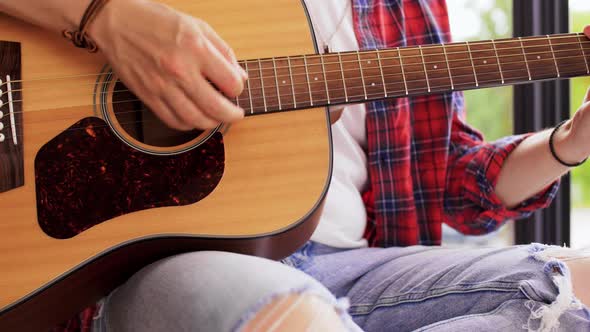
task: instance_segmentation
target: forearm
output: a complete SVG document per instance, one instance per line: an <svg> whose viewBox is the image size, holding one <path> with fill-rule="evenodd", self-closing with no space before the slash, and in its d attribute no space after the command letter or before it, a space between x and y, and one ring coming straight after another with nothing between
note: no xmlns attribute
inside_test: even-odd
<svg viewBox="0 0 590 332"><path fill-rule="evenodd" d="M91 0L17 0L0 0L0 11L26 21L53 31L60 32L66 29L71 30L75 29L78 25L83 14Z"/></svg>
<svg viewBox="0 0 590 332"><path fill-rule="evenodd" d="M499 175L495 191L502 202L509 208L513 208L541 191L569 171L569 168L556 161L549 150L549 138L552 130L547 130L528 137L508 156ZM584 157L571 148L570 139L571 124L567 123L556 133L554 140L556 152L561 159L569 163L575 163L581 161Z"/></svg>

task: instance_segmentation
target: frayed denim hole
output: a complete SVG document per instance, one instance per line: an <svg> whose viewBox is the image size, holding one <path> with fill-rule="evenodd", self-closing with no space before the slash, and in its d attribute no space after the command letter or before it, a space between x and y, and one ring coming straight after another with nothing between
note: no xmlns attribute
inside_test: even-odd
<svg viewBox="0 0 590 332"><path fill-rule="evenodd" d="M532 243L529 245L528 252L531 254L533 254L541 252L547 249L548 247L548 246L543 244L537 243Z"/></svg>
<svg viewBox="0 0 590 332"><path fill-rule="evenodd" d="M555 300L550 303L544 303L532 300L525 302L525 306L531 313L526 325L523 328L533 332L549 332L559 329L560 323L559 319L567 310L577 310L582 308L581 304L574 295L569 270L565 264L557 259L543 254L543 250L530 253L534 259L540 262L545 262L543 269L544 274L549 278L556 289L557 293ZM534 285L530 284L530 289L535 291Z"/></svg>
<svg viewBox="0 0 590 332"><path fill-rule="evenodd" d="M569 278L569 274L566 273L567 269L564 263L560 261L556 260L551 260L546 263L543 268L544 272L547 276L552 277L556 275L564 276L565 278L566 274Z"/></svg>
<svg viewBox="0 0 590 332"><path fill-rule="evenodd" d="M252 319L267 305L281 297L294 294L301 295L311 295L316 296L333 306L335 311L341 319L343 324L347 329L348 331L355 332L362 332L354 322L348 313L348 310L350 306L350 302L348 298L343 298L337 299L330 295L326 296L326 295L316 290L310 285L305 285L305 286L269 295L259 301L239 319L232 331L238 332L243 330L243 327Z"/></svg>

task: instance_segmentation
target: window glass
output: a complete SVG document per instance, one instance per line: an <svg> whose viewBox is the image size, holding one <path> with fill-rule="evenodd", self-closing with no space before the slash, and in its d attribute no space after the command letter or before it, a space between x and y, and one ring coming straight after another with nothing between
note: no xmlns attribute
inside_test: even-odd
<svg viewBox="0 0 590 332"><path fill-rule="evenodd" d="M451 28L454 41L462 41L485 40L512 37L512 0L447 0L449 12ZM468 91L465 92L468 123L482 132L488 141L493 140L512 134L513 122L513 87L501 87L497 88ZM476 237L470 236L464 236L446 226L443 229L443 244L448 245L474 246L485 245L507 245L514 244L514 229L511 221L498 231L489 235Z"/></svg>
<svg viewBox="0 0 590 332"><path fill-rule="evenodd" d="M572 171L572 187L571 200L572 204L571 223L571 245L578 248L590 246L590 162ZM581 32L585 24L590 24L590 1L586 0L569 0L571 20L571 32ZM580 106L588 87L590 87L590 77L577 78L572 80L571 89L571 114L573 115Z"/></svg>

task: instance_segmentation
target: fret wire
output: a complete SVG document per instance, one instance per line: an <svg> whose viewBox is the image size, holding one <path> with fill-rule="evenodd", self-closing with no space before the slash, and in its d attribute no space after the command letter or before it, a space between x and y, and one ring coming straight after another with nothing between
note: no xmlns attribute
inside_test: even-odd
<svg viewBox="0 0 590 332"><path fill-rule="evenodd" d="M279 105L279 110L282 110L282 101L281 103L279 88L277 71L275 58L273 56L273 66L275 79L275 83L277 92L277 96Z"/></svg>
<svg viewBox="0 0 590 332"><path fill-rule="evenodd" d="M497 58L497 62L499 70L501 77L501 83L505 85L505 81L501 64L496 45L495 41L492 39L491 41L494 49L496 58Z"/></svg>
<svg viewBox="0 0 590 332"><path fill-rule="evenodd" d="M372 93L367 96L366 100L377 99L382 99L383 95L380 93ZM443 92L449 89L444 85L440 86L433 86L434 92ZM468 88L474 85L471 83L458 83L457 86L463 86ZM364 94L356 95L351 98L362 98L357 101L363 101ZM527 80L529 76L519 76L514 79L523 80ZM484 80L479 83L495 83L497 80ZM423 93L421 89L417 89L411 92L421 95ZM404 90L398 90L393 93L400 93L400 95L404 94ZM326 100L322 99L321 100L317 100L317 102L322 103L326 102ZM272 105L269 107L276 107L276 105ZM518 71L517 69L513 71ZM466 74L462 76L467 76Z"/></svg>
<svg viewBox="0 0 590 332"><path fill-rule="evenodd" d="M247 85L248 93L250 104L250 113L253 114L254 110L253 104L253 100L251 92L251 87L249 81L249 79L246 80ZM248 61L245 61L245 68L247 73L249 73L248 65Z"/></svg>
<svg viewBox="0 0 590 332"><path fill-rule="evenodd" d="M392 74L390 75L384 75L388 78L396 78L399 80L401 77L397 74ZM472 74L467 74L463 75L454 75L458 78L463 77L472 77ZM422 79L416 79L418 80L413 80L407 81L410 83L418 82L422 82ZM514 70L508 70L505 72L520 72L520 69L516 69ZM467 68L471 69L471 66L466 66L464 67L460 67L455 69L467 69ZM339 79L332 80L328 80L328 82L336 82L341 80ZM381 76L367 76L367 78L376 78ZM407 72L410 73L424 73L421 71ZM513 64L520 63L522 62L511 62L505 64ZM385 66L385 68L397 67L395 66ZM571 58L575 58L573 57L564 57L558 59ZM490 65L486 65L486 67L495 66L491 64ZM305 83L299 83L296 85L307 84ZM436 71L442 71L446 69L440 69ZM357 88L361 88L361 85L358 85ZM537 60L540 61L548 61L546 60ZM337 71L333 71L334 74ZM315 74L314 72L309 74ZM304 73L300 75L305 75ZM482 82L480 79L480 83ZM319 74L321 73L316 73ZM438 78L441 79L443 78ZM489 81L492 82L494 81ZM463 84L464 85L467 83Z"/></svg>
<svg viewBox="0 0 590 332"><path fill-rule="evenodd" d="M474 75L476 86L477 87L479 87L479 84L477 74L475 68L475 64L472 55L470 46L468 40L466 43L468 51L469 56L471 61Z"/></svg>
<svg viewBox="0 0 590 332"><path fill-rule="evenodd" d="M419 49L422 60L424 70L427 86L428 92L431 92L430 84L428 75L426 67L426 65L421 45L419 45Z"/></svg>
<svg viewBox="0 0 590 332"><path fill-rule="evenodd" d="M447 86L443 85L438 86L433 86L434 92L443 92L448 90ZM382 98L384 96L380 93L374 93L372 94L368 94L366 100L370 100L371 98L378 99ZM458 83L457 86L459 87L463 86L468 88L474 85L471 83ZM410 92L418 94L423 94L422 89L416 89ZM527 80L529 76L519 76L514 79L521 80ZM494 83L497 81L492 79L493 80L485 80L479 82L481 83ZM400 96L406 92L402 89L403 90L398 90L394 91L394 95L399 92ZM364 97L364 93L360 95L356 95L351 97L352 98ZM315 102L321 103L325 103L327 100L321 99ZM521 70L508 70L508 72L515 71L519 72ZM269 107L275 107L278 105L272 105ZM463 76L471 76L469 75L460 75ZM362 102L362 99L358 100ZM301 92L304 93L306 92Z"/></svg>
<svg viewBox="0 0 590 332"><path fill-rule="evenodd" d="M451 85L451 90L454 90L454 83L453 78L451 72L450 66L446 50L445 44L444 43L440 45L442 45L443 51L445 57L445 61L447 66L447 69Z"/></svg>
<svg viewBox="0 0 590 332"><path fill-rule="evenodd" d="M466 82L468 83L462 83L457 84L460 86L461 85L466 86L473 85L473 83ZM520 69L516 69L514 70L507 70L507 72L514 72L518 73L522 71ZM480 81L480 83L493 83L496 81L494 80L490 80L486 81ZM471 77L471 74L466 74L464 75L458 75L455 77ZM395 74L390 74L392 75L386 75L387 78L394 77L399 77L399 76ZM419 79L410 81L408 82L419 82L423 81L422 79ZM404 93L402 92L406 91L404 89L395 91L396 92ZM524 77L519 76L517 77L514 78L516 79L520 79ZM564 66L567 67L572 67L576 65L570 65L568 66ZM359 85L354 87L355 88L359 88L360 90L360 85ZM301 92L298 94L304 94L307 92ZM570 72L568 73L574 74L574 72ZM528 79L528 76L525 76L526 79ZM420 89L415 90L419 92ZM338 81L336 80L330 80L333 81ZM467 67L462 67L465 68L469 68ZM378 77L376 76L371 76L374 77ZM439 87L443 87L445 86L441 86Z"/></svg>
<svg viewBox="0 0 590 332"><path fill-rule="evenodd" d="M587 74L590 74L590 68L588 64L587 58L580 38L581 36L577 35L576 38L580 47L582 54L582 55L584 59L587 71Z"/></svg>
<svg viewBox="0 0 590 332"><path fill-rule="evenodd" d="M382 81L383 85L384 92L384 96L387 97L388 95L386 86L385 81L383 69L380 54L382 52L376 51L377 54L380 71Z"/></svg>
<svg viewBox="0 0 590 332"><path fill-rule="evenodd" d="M518 39L520 42L521 47L523 54L523 55L525 62L528 74L529 80L530 82L532 79L531 74L528 62L527 56L525 52L523 42L521 37L518 37Z"/></svg>
<svg viewBox="0 0 590 332"><path fill-rule="evenodd" d="M360 54L358 50L356 52L359 65L363 87L364 92L365 96L367 95L365 79L364 80L364 75L362 67L362 62L360 58Z"/></svg>
<svg viewBox="0 0 590 332"><path fill-rule="evenodd" d="M263 74L262 69L262 65L260 59L258 59L259 68L261 84L261 89L263 97L264 111L265 112L267 112L267 106L265 92Z"/></svg>
<svg viewBox="0 0 590 332"><path fill-rule="evenodd" d="M553 57L558 76L556 77L560 78L561 76L560 72L555 55L555 53L552 45L550 36L548 35L546 35Z"/></svg>
<svg viewBox="0 0 590 332"><path fill-rule="evenodd" d="M408 92L408 87L406 79L405 72L403 64L403 62L400 49L398 46L397 49L399 57L400 65L402 73L402 75L404 83L406 94L406 95L410 94Z"/></svg>
<svg viewBox="0 0 590 332"><path fill-rule="evenodd" d="M312 95L308 69L307 60L306 56L305 55L303 56L304 62L306 75L306 79L309 93L310 101L310 105L312 106L314 105Z"/></svg>
<svg viewBox="0 0 590 332"><path fill-rule="evenodd" d="M294 107L297 108L297 105L295 95L294 83L293 79L291 63L290 58L291 57L287 56L288 65L291 87L293 98L294 103Z"/></svg>
<svg viewBox="0 0 590 332"><path fill-rule="evenodd" d="M338 52L339 63L340 67L340 71L342 79L344 90L345 97L345 101L348 102L348 95L346 83L342 62L341 52Z"/></svg>
<svg viewBox="0 0 590 332"><path fill-rule="evenodd" d="M579 58L576 56L572 56L568 57L557 57L557 59L570 59ZM574 49L567 49L569 50L558 50L554 53L561 53L573 51ZM550 52L538 52L534 53L529 53L529 55L542 54L548 55ZM451 62L462 62L468 59L460 59L458 60L448 60ZM384 66L383 68L401 67L401 65L391 65L389 66ZM548 61L544 59L539 60L529 60L529 63L544 61ZM468 66L455 68L458 69L465 69L467 68L472 69L471 65ZM514 64L521 63L521 60L516 62L509 62L504 64ZM422 69L421 71L407 72L407 74L416 73L423 73ZM513 55L509 55L505 56L501 56L500 58L507 58L515 56ZM353 61L342 61L345 63L349 63L358 62L358 60ZM311 72L308 74L323 74L320 72ZM398 57L392 57L390 58L380 58L383 59L398 59ZM426 64L436 64L439 62L426 62ZM356 71L356 69L349 69L343 71ZM327 73L334 73L337 71L327 71ZM483 65L486 66L496 66L493 64ZM263 77L268 79L274 77L268 76ZM277 69L282 69L287 67L277 67ZM325 63L328 64L338 64L335 62L331 63ZM296 67L305 67L303 66L293 66ZM521 49L519 47L513 49ZM482 67L482 64L477 66ZM485 59L484 57L480 59ZM439 70L444 70L443 68Z"/></svg>
<svg viewBox="0 0 590 332"><path fill-rule="evenodd" d="M324 83L326 91L327 101L328 99L328 104L330 104L330 98L328 86L326 72L324 62L324 55L320 56L322 68Z"/></svg>

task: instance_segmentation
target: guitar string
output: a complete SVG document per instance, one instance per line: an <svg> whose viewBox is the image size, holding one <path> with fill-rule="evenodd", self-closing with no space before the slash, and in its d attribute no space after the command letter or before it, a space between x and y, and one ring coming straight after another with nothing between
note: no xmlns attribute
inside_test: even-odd
<svg viewBox="0 0 590 332"><path fill-rule="evenodd" d="M278 90L279 94L274 93L277 91L276 87L272 87L273 91L268 91L267 100L277 99L286 104L294 104L293 99L293 95L295 95L295 101L297 101L296 96L308 95L308 91L302 91L291 93L281 94L280 87ZM365 87L368 87L378 89L389 94L402 94L406 89L396 90L388 90L387 86L395 84L404 84L400 81L395 83L386 83L385 86L379 82L373 82ZM433 88L451 88L450 84L448 85L444 85L449 79L449 76L432 78L429 81L446 81L442 84ZM326 92L332 96L338 95L336 98L343 97L338 94L344 89L326 89L319 91L323 94ZM140 102L140 99L127 99L129 100L114 101L109 104L120 104L125 103ZM47 111L45 108L40 110L36 110L20 111L14 112L14 114ZM473 78L473 74L467 74L463 75L455 75L454 79L467 78ZM347 85L347 91L353 89L361 89L361 85ZM407 80L406 82L410 84L418 82L424 82L424 79L418 79L416 80ZM117 112L118 115L137 112L137 110L130 110L128 111ZM471 86L475 82L466 82L457 84L460 86ZM505 73L516 72L522 72L526 70L522 69L516 69L514 70L506 70ZM497 80L480 81L483 83L501 82L499 76ZM484 73L479 73L480 76L491 75L495 74L495 72L488 72ZM94 104L73 105L72 107L92 106ZM566 75L570 74L575 75L579 72L573 72L568 71L562 73ZM399 77L399 75L388 75L386 74L382 76L388 78L393 77ZM258 97L254 98L250 98L254 101L258 101L262 100L262 97ZM340 78L335 80L328 80L328 82L341 82ZM509 77L508 80L520 79L520 77ZM23 102L23 99L13 101L13 103L18 103ZM380 78L381 74L377 76L367 76L370 78ZM260 86L254 90L261 90ZM416 91L422 90L422 88L417 88ZM306 83L299 83L299 85L303 85ZM314 101L324 101L315 99ZM270 105L270 107L277 106L275 105ZM243 108L246 111L251 110ZM314 83L318 85L322 83ZM453 89L449 89L449 91L453 91ZM305 99L302 103L306 103Z"/></svg>
<svg viewBox="0 0 590 332"><path fill-rule="evenodd" d="M577 34L557 35L552 35L551 40L565 39L577 37L578 41L558 44L552 44L552 46L576 45L583 44L590 45L590 40L582 33ZM93 74L73 75L69 76L37 78L22 80L15 80L10 82L17 83L22 83L36 81L70 79L86 77L99 77L105 73L95 73ZM342 52L323 54L316 54L292 56L288 57L292 60L301 60L304 58L314 60L331 55L335 55L339 54L345 56L349 54L356 55L356 51ZM406 46L404 47L390 48L372 51L359 51L363 55L374 54L388 52L393 52L411 50L419 46ZM497 40L470 42L471 47L475 46L484 45L494 42L496 45L508 43L520 42L520 40L508 39L506 40ZM429 45L422 46L423 50L435 49L443 47L445 48L467 46L464 42L462 43L456 43ZM536 36L528 38L521 38L522 42L533 41L549 41L546 36ZM253 63L272 62L274 58L263 58L261 59L241 60L241 62L251 62ZM495 51L523 49L520 46L519 47L499 48L496 47ZM543 45L535 45L525 46L524 48L531 48L550 47L550 43ZM421 58L421 55L402 55L402 59L411 58ZM444 55L444 53L437 53L435 54L427 54L427 56ZM488 50L481 50L476 52L492 52L493 48ZM0 88L4 86L7 82L1 82ZM465 54L466 50L462 52L454 52L458 54ZM389 59L398 59L401 57L397 56ZM289 68L287 67L276 68L278 69ZM511 56L519 56L517 55L508 55ZM447 52L447 55L452 53ZM580 39L581 36L584 40Z"/></svg>
<svg viewBox="0 0 590 332"><path fill-rule="evenodd" d="M268 94L267 99L273 98L282 99L291 99L294 93L296 95L308 94L309 91L283 94L282 95L280 86L273 85L263 87ZM443 76L428 79L431 81L442 80L449 80L447 67L430 71L430 73L436 72L440 73L445 72ZM396 82L386 83L384 93L388 85L404 83L399 74L389 74L383 73L383 77L393 78L397 78ZM48 108L46 109L34 109L30 110L13 112L13 114L38 112L52 110L56 108ZM452 75L453 79L459 79L463 77L470 78L475 76L470 73L463 75ZM378 82L382 76L381 73L375 75L363 76L367 79L376 79ZM129 99L120 101L113 101L112 104L141 101L138 99ZM418 82L424 82L425 78L420 78L413 80L405 80L406 84L410 84ZM375 82L370 83L364 87L384 87L381 83ZM523 67L522 69L505 70L501 71L506 74L513 72L517 72L526 71ZM492 71L486 72L479 72L478 76L492 75L500 72ZM363 85L347 85L347 90L352 89L360 89ZM560 65L561 69L580 66L581 64ZM332 92L339 92L343 89L321 89L321 91ZM412 72L406 72L406 74L420 74L424 75L424 71L416 71ZM327 79L326 82L342 82L341 78L337 79ZM297 86L307 85L307 81L299 83L293 83L290 85ZM78 104L70 107L91 106L95 104ZM554 61L551 59L543 59L541 60L532 60L529 62ZM13 104L25 102L24 99L13 100ZM498 67L498 63L493 63L485 66L490 67ZM388 95L390 93L396 94L402 91L397 90L395 91L387 91ZM459 68L453 70L462 69L471 69L471 65ZM315 84L323 84L324 80L319 81L309 82ZM117 90L112 92L114 96L114 92L129 92L129 90ZM256 101L262 100L263 97L256 97L251 100ZM254 90L261 90L263 86L256 86ZM523 63L519 61L518 62L504 63L504 65L519 63ZM111 92L102 92L96 95L110 94ZM9 103L7 102L2 102L0 108ZM136 111L125 111L117 114L122 114ZM233 102L239 97L229 98ZM572 57L558 57L559 60ZM578 74L580 73L568 72L564 74ZM346 80L357 80L357 78L350 78ZM87 94L79 94L75 96L83 96ZM32 99L28 102L34 102L36 99ZM360 68L353 71L360 72ZM95 97L95 94L90 94L89 96ZM307 74L301 74L297 76L303 76ZM463 83L463 85L467 85L471 83ZM313 73L317 75L323 73ZM274 93L278 90L278 94ZM336 73L337 71L331 72Z"/></svg>
<svg viewBox="0 0 590 332"><path fill-rule="evenodd" d="M504 63L496 61L503 58L518 57L525 57L524 53L517 55L510 55L473 58L476 60L481 60L486 61L491 59L496 62L489 63L477 64L477 67L493 66L506 65L517 63L522 63L522 61L517 61ZM448 65L453 62L472 62L468 57L464 59L455 59L425 62L423 64L428 65L447 65L448 67L441 69L429 69L428 72L440 70L447 70L447 68L454 70L472 68L476 66L475 63L470 66L453 68ZM578 52L583 50L579 47L573 49L539 52L528 53L527 56L549 55L551 59L526 59L525 62L546 61L553 61L553 54L573 51ZM75 87L92 86L102 85L121 81L117 79L91 83L87 83L75 85ZM360 65L359 68L351 68L339 70L325 71L326 74L339 73L343 73L349 71L360 71ZM47 87L32 87L30 88L12 89L11 92L43 90ZM389 68L401 68L400 64L380 66L374 66L368 69ZM251 79L274 80L276 76L252 76ZM581 57L584 60L584 54L580 54L572 56L556 58L557 60L570 59ZM407 63L403 67L414 66L423 66L422 63ZM0 90L0 99L10 91ZM263 71L274 71L276 68L262 68ZM377 60L377 64L380 59L363 59L363 61L368 61ZM323 63L326 65L338 65L341 63ZM300 76L305 75L304 73L288 75L291 76ZM381 63L385 60L389 60L394 59L381 57ZM301 68L306 66L291 66L291 69L297 68ZM424 70L412 72L405 73L424 73ZM309 74L317 74L322 75L324 71L320 72L314 72ZM322 65L318 63L309 65L307 67ZM358 60L356 61L348 61L348 63L360 63ZM277 67L276 70L284 69L289 67ZM259 69L258 68L252 70L254 75ZM130 90L120 90L118 91L125 92ZM590 48L586 49L590 53ZM481 51L485 53L490 51ZM287 74L281 76L287 77ZM19 81L10 81L13 83ZM476 51L471 52L476 54ZM461 53L465 55L468 53ZM585 61L588 62L587 58Z"/></svg>
<svg viewBox="0 0 590 332"><path fill-rule="evenodd" d="M503 65L518 64L524 63L520 59L519 61L507 62L497 62L487 63L483 65L477 65L480 67L499 67ZM30 91L43 89L47 88L37 87L39 88L12 89L9 91L2 91L0 97L7 94L9 92ZM454 68L450 67L445 67L440 69L431 69L427 72L445 71L449 68L452 70L467 69L473 68L473 64L472 66L467 66ZM444 65L448 62L470 62L470 59L461 59L459 60L441 61L425 63L426 64L439 64ZM350 71L360 72L360 67L350 69L335 71L326 71L325 74L339 73ZM552 56L548 59L534 59L526 60L526 62L554 61L554 57ZM275 76L268 76L258 77L252 76L251 80L275 79ZM556 60L572 59L582 57L582 55L574 55L576 56L559 57L555 57ZM379 69L379 67L388 68L401 67L401 65L380 66L376 66L366 69ZM100 83L89 83L75 86L83 86L103 84L109 83L114 81L105 81ZM560 53L572 51L578 51L581 49L577 48L575 49L559 50L552 53ZM407 74L418 73L424 74L425 70L418 70L420 71L406 72ZM513 55L499 57L525 57L522 55ZM319 72L313 72L309 74L323 75L323 71ZM540 53L532 53L529 55L547 54L547 52L542 52ZM299 74L289 75L290 76L301 76L305 75L303 72ZM113 92L125 92L130 90L117 90ZM408 64L417 66L423 64ZM273 70L272 68L262 69L265 70ZM492 57L492 61L496 59L496 57ZM288 77L285 73L284 78ZM304 84L302 83L294 83L297 84ZM483 59L482 57L477 60ZM118 79L117 82L121 82Z"/></svg>
<svg viewBox="0 0 590 332"><path fill-rule="evenodd" d="M527 55L548 54L567 51L583 51L590 51L590 49L580 46L579 42L569 43L555 44L552 46L566 46L575 45L575 49L546 51L531 53L527 53ZM90 74L70 76L39 79L18 80L10 81L13 83L24 83L42 80L58 80L72 78L70 79L105 75L104 74ZM490 58L524 57L524 53L504 55L497 54L497 51L508 50L506 49L522 50L522 47L516 47L512 48L498 48L495 55L491 55ZM262 70L287 69L293 69L307 67L304 65L298 65L287 67L272 67L262 68ZM400 56L394 57L379 57L383 60L399 60ZM493 52L493 48L488 50L472 50L472 53ZM536 45L523 47L526 48L538 48L543 47L550 48L549 44L541 46ZM388 50L374 51L383 53L388 52L398 52L398 49L386 49ZM447 56L450 54L457 54L468 55L466 50L461 52L447 52ZM412 56L403 55L403 59L418 58L423 58L420 55ZM448 62L452 62L465 61L469 60L468 58L460 59L448 60ZM259 60L242 60L239 62L252 62L252 64L257 64ZM446 54L437 52L436 54L427 54L427 56L442 56ZM332 53L320 56L326 57L333 55L335 58L339 53ZM325 65L339 65L341 62L332 62L330 63L325 63ZM112 81L105 81L98 83L86 83L95 85L98 84L110 83ZM344 61L341 63L359 63L358 59L353 61ZM303 58L297 59L293 55L289 60L303 60ZM481 60L487 57L474 57L474 60ZM276 60L282 61L287 61L287 59L274 58ZM346 54L340 53L342 55L352 55L356 56L356 53ZM1 82L0 87L7 84L7 82ZM367 60L379 60L379 58L372 58ZM436 62L425 62L425 64L431 64ZM584 53L577 56L585 57ZM253 72L259 69L260 68L253 68ZM590 46L590 41L586 42ZM320 65L318 63L310 65ZM312 57L307 56L308 60ZM369 54L377 54L373 52Z"/></svg>
<svg viewBox="0 0 590 332"><path fill-rule="evenodd" d="M143 123L162 123L158 120L138 120L136 121L118 123L122 126L125 125ZM449 91L449 86L432 86L432 94ZM378 99L386 99L382 93L367 93L367 99L375 98ZM348 103L363 103L365 95L360 93L360 95L350 96L350 99L360 98L359 100L350 102ZM427 95L425 88L417 89L409 93L420 95ZM397 93L401 94L404 93L404 95L399 95L395 97L387 97L390 98L394 98L405 97L405 88L392 93ZM497 80L481 80L480 83L483 84L490 83L494 84L500 82ZM471 87L475 86L471 83L460 83L454 85L457 87L466 86ZM85 130L87 127L77 127L64 130L64 131ZM510 78L516 80L523 80L528 79L528 75L518 77ZM41 123L46 122L49 120L41 120L37 121L29 121L26 123ZM61 121L71 119L69 118L62 118L58 119L51 119L50 121ZM325 103L328 99L318 99L314 101L320 103ZM93 126L93 128L111 127L108 125ZM252 114L264 114L263 112L249 113L245 111L245 115ZM305 105L303 110L311 108L315 107L310 105ZM267 107L278 107L278 104L274 104ZM126 113L141 111L139 110L134 110L132 111L127 111ZM17 134L17 137L23 137L23 134ZM13 137L10 132L6 137ZM320 107L330 106L328 104ZM284 111L289 111L293 109L287 109ZM172 135L168 136L162 136L165 137L172 137ZM75 119L80 119L77 115ZM22 124L22 122L18 122L18 124Z"/></svg>
<svg viewBox="0 0 590 332"><path fill-rule="evenodd" d="M449 91L449 86L445 85L433 86L436 91L432 92L442 92ZM120 123L121 125L139 123L161 123L161 121L152 121L141 120L137 121ZM380 91L379 93L373 93L367 94L367 99L383 97L383 95ZM363 102L364 93L359 95L351 96L351 99L359 98L358 102ZM394 94L399 94L399 97L403 97L404 90L403 89L390 92ZM489 83L499 83L499 80L484 80L480 82L484 84ZM471 87L474 85L470 82L465 83L456 84L461 88L462 86ZM322 104L328 100L324 98L319 98L314 101ZM72 117L68 117L64 118L52 118L52 121L60 121L69 119ZM130 110L132 111L118 112L117 115L128 113L135 113L139 110ZM413 93L419 93L425 89L414 89ZM29 121L28 123L46 122L48 120L41 120L39 121ZM524 79L528 76L510 78L517 80ZM254 111L257 113L262 113L255 110L253 111L249 112L245 111L245 114L254 114ZM307 91L306 92L298 93L298 95L307 95ZM384 86L380 84L378 86L380 90ZM270 109L278 105L269 105ZM307 104L305 107L309 108L313 106ZM16 124L22 124L22 121L17 121ZM567 76L570 72L564 72ZM140 101L139 98L133 101ZM472 76L470 75L462 75L465 76Z"/></svg>

